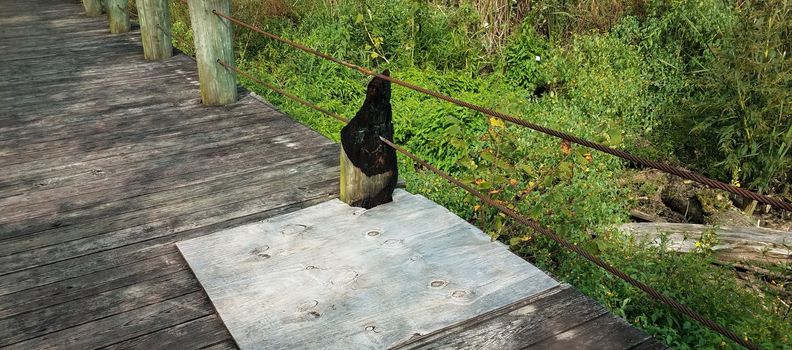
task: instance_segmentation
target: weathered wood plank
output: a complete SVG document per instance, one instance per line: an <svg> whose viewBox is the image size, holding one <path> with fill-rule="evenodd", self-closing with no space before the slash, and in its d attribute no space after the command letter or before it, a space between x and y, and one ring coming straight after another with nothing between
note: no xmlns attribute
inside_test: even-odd
<svg viewBox="0 0 792 350"><path fill-rule="evenodd" d="M227 146L256 139L258 135L246 133L247 129L258 131L278 132L272 124L260 123L258 117L240 121L212 121L200 122L196 125L189 124L184 126L184 130L166 128L148 135L135 135L132 129L128 135L123 135L104 141L100 139L86 140L82 144L79 139L60 140L53 142L63 146L50 152L61 156L51 157L45 155L51 147L21 155L22 158L8 165L6 169L8 176L4 182L9 183L16 180L34 177L39 178L48 173L66 176L71 171L81 172L111 167L134 155L136 160L179 154L192 147L200 147L204 150L208 147ZM80 152L85 152L84 156L80 157ZM40 159L36 160L36 155L41 155ZM277 127L277 121L273 121Z"/></svg>
<svg viewBox="0 0 792 350"><path fill-rule="evenodd" d="M19 270L0 276L0 343L23 349L129 347L149 348L168 343L195 348L223 344L229 337L201 292L170 298L186 290L177 283L159 284L155 281L169 274L184 274L181 280L197 292L197 283L177 255L173 242L325 201L335 189L336 147L262 103L247 99L230 108L210 110L198 105L195 62L182 56L156 63L144 62L137 32L108 37L105 20L87 20L78 4L51 0L14 3L13 11L5 11L12 2L0 2L0 48L5 52L0 61L0 164L1 218L10 234L0 245L5 253L17 254ZM279 192L267 197L268 186L244 189L275 177L259 174L288 168L288 162L313 164L317 177L300 176L294 187L280 186ZM62 249L53 259L25 260L25 252L57 245ZM190 208L190 197L177 198L179 192L201 198ZM82 239L94 248L66 243ZM101 235L95 242L87 237L94 234ZM169 293L151 292L164 287Z"/></svg>
<svg viewBox="0 0 792 350"><path fill-rule="evenodd" d="M223 327L222 323L218 316L214 315L208 315L176 326L111 345L101 349L139 349L143 350L158 349L204 349L214 347L219 342L230 342L231 337L227 330Z"/></svg>
<svg viewBox="0 0 792 350"><path fill-rule="evenodd" d="M397 191L392 202L367 210L351 207L336 200L265 221L178 243L179 248L209 295L227 327L242 349L311 347L316 348L385 348L406 340L416 333L427 333L516 301L556 286L556 282L465 221L423 197Z"/></svg>
<svg viewBox="0 0 792 350"><path fill-rule="evenodd" d="M523 347L523 349L550 350L585 349L628 349L643 343L647 340L648 335L630 326L623 320L606 313L592 320L569 329L537 342L531 343Z"/></svg>
<svg viewBox="0 0 792 350"><path fill-rule="evenodd" d="M713 226L694 224L672 223L629 223L620 226L620 230L639 239L659 244L662 236L668 240L668 248L679 252L690 252L696 249L695 245L705 232L712 232L719 242L711 248L720 260L731 262L750 261L757 261L779 263L792 263L792 232L756 227Z"/></svg>
<svg viewBox="0 0 792 350"><path fill-rule="evenodd" d="M52 180L47 180L47 186L38 186L30 191L18 195L0 199L0 217L5 215L8 222L27 220L55 213L62 214L67 211L73 211L139 196L147 195L164 190L196 185L222 179L230 183L234 182L236 177L249 177L257 172L269 170L271 166L281 163L278 156L293 165L304 158L288 158L290 152L319 153L332 147L327 145L309 145L275 150L271 153L261 152L268 145L255 142L251 142L173 155L131 164L126 168L103 168L93 173L89 172L66 179L60 183L58 187L54 187ZM218 167L219 162L230 169L224 170ZM25 230L18 230L14 233L21 236ZM0 255L4 255L6 250L0 246ZM0 241L11 236L0 235ZM68 205L63 205L63 200L68 200ZM39 227L48 228L42 223Z"/></svg>
<svg viewBox="0 0 792 350"><path fill-rule="evenodd" d="M200 290L200 286L194 278L190 271L184 270L159 278L108 291L84 298L21 314L14 317L0 320L0 347L54 332L85 323L149 305L158 303L162 301Z"/></svg>
<svg viewBox="0 0 792 350"><path fill-rule="evenodd" d="M627 349L640 344L659 344L647 335L610 314L599 304L567 285L562 285L557 288L489 314L483 315L434 333L417 337L393 349L569 349Z"/></svg>
<svg viewBox="0 0 792 350"><path fill-rule="evenodd" d="M46 39L45 34L49 34L49 38L56 37L59 33L63 33L67 36L70 34L74 35L80 32L91 31L102 28L107 34L106 19L85 19L86 23L80 24L67 20L55 21L52 26L47 25L40 28L31 27L41 23L32 24L26 23L25 25L11 26L6 30L5 29L1 38L7 40L10 44L12 39L25 39L29 38L36 39ZM29 48L31 43L25 43L25 40L19 40L19 46L23 48ZM60 50L60 46L53 44L49 47L54 51ZM120 36L124 36L128 34L117 34Z"/></svg>
<svg viewBox="0 0 792 350"><path fill-rule="evenodd" d="M0 45L8 49L14 49L16 55L3 57L4 62L22 67L40 67L44 61L40 58L49 57L54 54L70 55L61 57L67 62L77 63L79 58L88 59L95 57L89 54L95 52L107 58L118 60L118 56L111 55L111 49L123 52L133 52L132 48L128 47L130 43L138 43L141 39L136 36L137 32L133 32L118 35L115 41L108 42L106 38L107 31L92 29L93 25L80 31L72 25L70 33L65 33L66 29L60 29L33 35L25 29L20 29L25 32L24 38L31 41L19 42L19 38L0 39ZM70 39L74 41L59 46L56 41L57 38ZM35 54L36 60L20 60L20 58L30 57ZM47 72L53 72L52 67L48 67ZM85 43L80 46L76 43ZM30 73L36 73L32 69ZM7 69L8 65L2 68Z"/></svg>
<svg viewBox="0 0 792 350"><path fill-rule="evenodd" d="M91 254L36 267L29 268L21 271L0 276L0 297L9 294L19 292L100 271L145 260L154 257L176 252L175 242L198 237L239 225L245 224L300 209L326 201L333 196L318 194L302 201L296 200L291 203L287 203L270 210L262 210L246 216L239 216L232 219L224 220L205 226L179 231L172 230L172 234ZM235 207L253 207L260 204L260 198L244 202L228 205L226 209L230 210ZM326 185L329 191L336 185L329 181Z"/></svg>
<svg viewBox="0 0 792 350"><path fill-rule="evenodd" d="M160 148L162 142L174 137L193 136L186 141L199 142L198 138L211 131L232 132L239 136L255 136L256 132L275 129L290 121L277 114L270 113L254 116L246 115L237 110L223 118L223 113L203 113L196 111L197 116L191 118L153 121L150 123L125 120L118 121L123 127L119 129L112 129L112 121L107 123L97 122L84 126L84 132L77 132L74 137L68 135L58 138L56 134L50 142L34 142L27 144L12 144L0 146L4 153L3 157L9 161L9 165L29 163L28 157L43 159L54 159L69 155L73 156L75 151L91 151L88 155L94 159L116 154L120 150L114 148L136 146L135 151ZM16 148L23 153L15 160L12 154L7 154ZM289 134L306 129L298 127L284 132ZM181 115L180 110L165 109L164 112L173 112L177 115ZM8 172L15 175L22 171L14 169ZM38 166L30 170L45 168L48 166ZM139 130L145 134L135 134ZM184 110L185 115L190 110Z"/></svg>
<svg viewBox="0 0 792 350"><path fill-rule="evenodd" d="M178 325L202 317L210 315L214 312L210 303L201 291L188 294L164 300L158 303L146 306L58 331L10 345L5 349L12 350L47 349L89 349L112 345L119 341L136 337Z"/></svg>
<svg viewBox="0 0 792 350"><path fill-rule="evenodd" d="M232 340L228 340L202 348L202 350L237 350L238 348L234 341Z"/></svg>
<svg viewBox="0 0 792 350"><path fill-rule="evenodd" d="M42 52L68 52L61 46L57 45L60 38L79 40L85 39L89 43L96 40L97 44L101 38L106 37L106 29L98 29L91 23L86 24L79 20L73 20L69 25L70 30L59 30L57 36L53 35L54 31L50 30L43 32L33 32L23 29L24 33L25 42L20 42L18 37L8 37L0 36L0 48L5 49L17 49L28 50L48 46L51 50L42 50ZM4 33L12 29L4 26ZM40 64L40 61L34 61L30 64ZM22 64L19 60L14 62ZM79 48L79 46L71 46L75 48Z"/></svg>
<svg viewBox="0 0 792 350"><path fill-rule="evenodd" d="M37 162L35 155L17 163L9 164L6 169L8 175L0 184L0 198L7 198L18 194L16 190L25 187L40 190L53 187L55 181L90 172L94 175L108 174L126 165L133 166L142 162L148 162L182 156L189 156L192 152L197 156L213 150L222 149L271 146L280 149L302 149L329 144L324 142L317 145L300 143L298 139L305 134L304 129L294 128L282 133L279 128L290 123L284 120L271 120L263 123L254 118L248 121L239 121L242 125L227 125L223 122L214 123L210 122L203 123L203 127L186 125L184 132L176 129L148 136L142 135L135 137L133 134L104 143L100 140L93 141L87 140L85 145L80 145L76 139L71 153L52 152L63 155L52 159L41 153ZM270 135L271 140L261 139L260 135ZM211 126L219 123L219 130ZM205 160L200 157L193 160ZM63 148L69 148L65 143Z"/></svg>
<svg viewBox="0 0 792 350"><path fill-rule="evenodd" d="M291 189L295 194L312 184L314 179L325 181L332 179L332 173L328 172L318 173L308 181L298 181L292 186L282 181L273 181L274 177L262 177L260 173L267 171L276 174L293 174L302 169L316 169L327 165L322 158L313 159L291 160L273 166L254 169L236 175L250 180L239 182L225 178L195 184L184 188L177 186L173 189L144 194L104 205L75 210L69 213L57 213L23 222L17 225L24 228L11 232L8 238L2 240L1 256L0 260L12 260L22 256L10 257L10 255L97 235L106 232L113 232L170 217L191 218L198 212L231 203L258 198L261 194L245 189L249 186L254 186L263 190L276 190ZM111 215L115 218L116 223L100 225L95 222ZM156 216L141 216L141 212L157 212ZM17 233L31 231L25 235ZM216 195L220 190L224 195ZM214 193L217 198L211 198Z"/></svg>
<svg viewBox="0 0 792 350"><path fill-rule="evenodd" d="M178 253L172 252L171 253L146 259L132 263L118 266L30 289L8 295L0 298L0 319L27 312L33 311L115 289L127 286L187 269L186 263Z"/></svg>
<svg viewBox="0 0 792 350"><path fill-rule="evenodd" d="M202 197L188 196L186 200L143 213L156 214L153 218L133 210L140 202L120 203L121 208L125 209L123 216L117 214L117 208L81 213L71 218L80 224L76 228L85 231L85 236L78 239L46 246L6 256L0 257L0 275L75 257L170 234L174 230L183 230L188 228L207 225L218 221L251 214L257 211L271 209L279 204L292 198L302 199L316 194L310 190L315 184L325 181L331 182L338 178L336 173L321 170L327 169L328 165L321 162L310 164L301 164L291 170L267 173L266 177L232 188L224 188L222 193L213 192L210 186L193 189L197 193L212 193ZM244 207L229 211L223 206L239 202L242 199L261 197L261 193L269 194L261 201L267 201L251 208ZM313 177L287 177L301 171L312 171ZM100 221L108 217L114 217L112 222ZM154 195L166 195L161 192Z"/></svg>
<svg viewBox="0 0 792 350"><path fill-rule="evenodd" d="M133 163L142 160L180 154L191 148L198 150L244 143L253 142L259 137L254 133L249 133L248 130L265 134L277 133L280 125L289 122L280 118L263 123L257 117L252 119L237 121L240 125L233 125L234 120L228 121L231 125L221 122L202 121L200 126L185 125L184 130L175 129L162 131L162 134L142 135L137 136L133 134L113 140L92 142L88 140L83 146L76 139L70 147L71 141L59 142L63 148L71 147L72 153L52 152L63 156L52 158L45 156L45 149L38 159L32 156L9 165L6 169L8 175L0 185L1 197L9 197L14 191L5 189L14 186L29 184L33 181L41 181L66 177L90 171L95 173L97 169L110 169L131 158ZM298 140L299 135L304 135L305 129L297 126L285 132L275 140ZM146 142L134 142L138 139ZM299 142L291 142L287 144L296 144Z"/></svg>
<svg viewBox="0 0 792 350"><path fill-rule="evenodd" d="M412 340L399 345L395 349L447 348L482 349L521 349L526 345L562 332L572 325L584 323L607 313L597 303L588 303L586 297L576 292L566 284L538 296L488 315L483 316Z"/></svg>

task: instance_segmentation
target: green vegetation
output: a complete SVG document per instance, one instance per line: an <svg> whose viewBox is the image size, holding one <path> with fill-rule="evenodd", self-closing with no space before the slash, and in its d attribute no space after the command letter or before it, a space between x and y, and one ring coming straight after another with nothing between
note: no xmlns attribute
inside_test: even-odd
<svg viewBox="0 0 792 350"><path fill-rule="evenodd" d="M236 0L234 14L245 21L353 63L382 70L388 67L393 76L461 99L644 156L686 166L716 178L792 200L792 125L789 112L792 102L790 4L788 0L758 1L609 0L601 1L427 0L300 0ZM792 317L779 296L745 287L728 268L712 265L712 237L701 237L697 254L680 255L633 241L614 230L614 225L624 222L637 194L625 185L629 163L525 129L520 128L406 89L394 87L392 101L397 142L439 167L464 180L625 271L767 349L791 349ZM408 159L401 159L401 171L411 191L428 196L511 246L514 251L611 308L617 314L675 348L738 348L736 344L655 302L637 290L521 226L515 224L430 173L415 167ZM367 77L236 27L235 42L239 67L341 115L352 117L362 103ZM247 81L243 83L301 122L337 141L341 124ZM190 54L189 19L183 3L172 3L174 45ZM792 274L791 266L774 266L782 274Z"/></svg>

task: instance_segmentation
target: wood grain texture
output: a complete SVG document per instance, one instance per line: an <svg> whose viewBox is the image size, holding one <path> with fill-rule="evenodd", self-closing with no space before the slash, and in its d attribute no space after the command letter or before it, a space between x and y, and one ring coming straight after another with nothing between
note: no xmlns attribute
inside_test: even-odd
<svg viewBox="0 0 792 350"><path fill-rule="evenodd" d="M107 19L87 17L78 1L36 0L20 2L0 1L0 90L0 260L0 346L12 349L174 348L195 349L207 347L236 348L233 341L173 243L315 205L337 196L338 146L243 91L239 101L224 107L207 107L201 104L195 60L180 55L156 62L144 60L141 38L136 31L108 36Z"/></svg>
<svg viewBox="0 0 792 350"><path fill-rule="evenodd" d="M395 188L396 176L395 171L391 171L384 173L371 176L367 176L360 168L358 168L350 161L345 152L340 152L340 184L339 197L343 202L360 207L371 207L375 205L379 205L380 197L390 200L390 192ZM383 193L388 195L383 197ZM379 199L373 201L372 198Z"/></svg>
<svg viewBox="0 0 792 350"><path fill-rule="evenodd" d="M172 56L172 47L171 38L170 19L167 0L137 0L136 4L138 12L138 18L141 28L141 35L144 51L144 58L151 60L161 60Z"/></svg>
<svg viewBox="0 0 792 350"><path fill-rule="evenodd" d="M158 349L201 349L210 348L216 346L218 342L230 342L228 349L236 349L234 343L228 340L230 336L217 315L212 314L168 328L104 347L101 349L139 349L143 350Z"/></svg>
<svg viewBox="0 0 792 350"><path fill-rule="evenodd" d="M91 273L24 290L13 295L0 299L0 319L53 306L111 290L128 286L175 273L187 269L186 263L176 252L163 255L157 256L129 264L122 265Z"/></svg>
<svg viewBox="0 0 792 350"><path fill-rule="evenodd" d="M234 58L231 23L227 19L217 16L212 10L231 15L231 0L193 0L188 3L198 66L202 101L207 105L224 105L235 102L237 98L236 79L234 72L217 63L219 59L232 67L235 63Z"/></svg>
<svg viewBox="0 0 792 350"><path fill-rule="evenodd" d="M116 34L131 31L131 25L128 8L128 0L104 0L108 17L108 22L110 33Z"/></svg>
<svg viewBox="0 0 792 350"><path fill-rule="evenodd" d="M631 349L637 345L650 346L657 349L665 348L650 337L609 313L599 304L567 285L564 284L536 296L519 302L487 315L469 320L425 336L417 337L393 349Z"/></svg>
<svg viewBox="0 0 792 350"><path fill-rule="evenodd" d="M428 333L555 287L558 283L539 270L510 252L504 244L491 241L487 235L447 210L423 197L397 190L393 201L367 210L350 206L336 200L257 223L178 243L178 247L199 279L237 343L243 349L280 348L385 348L405 341L417 333Z"/></svg>
<svg viewBox="0 0 792 350"><path fill-rule="evenodd" d="M100 16L102 13L102 7L101 0L82 0L83 6L84 4L85 11L88 16Z"/></svg>
<svg viewBox="0 0 792 350"><path fill-rule="evenodd" d="M703 233L712 231L717 237L718 243L711 248L720 260L731 262L752 261L759 261L765 263L792 263L792 232L756 227L713 226L696 224L672 223L628 223L620 226L620 230L643 240L660 245L661 237L665 235L669 249L682 252L690 252L696 249L695 245L701 238Z"/></svg>

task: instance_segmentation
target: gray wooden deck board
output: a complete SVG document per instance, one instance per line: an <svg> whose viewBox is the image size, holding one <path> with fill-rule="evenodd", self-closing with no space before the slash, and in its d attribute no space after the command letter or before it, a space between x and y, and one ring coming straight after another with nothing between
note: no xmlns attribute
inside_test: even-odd
<svg viewBox="0 0 792 350"><path fill-rule="evenodd" d="M163 348L191 348L235 346L192 273L174 246L175 242L295 210L331 199L337 190L338 146L246 93L238 103L227 107L203 107L199 102L195 61L181 55L162 62L144 62L138 33L109 35L105 18L85 18L81 4L72 0L46 0L24 1L0 0L0 209L0 348L18 349Z"/></svg>
<svg viewBox="0 0 792 350"><path fill-rule="evenodd" d="M594 301L584 296L567 285L560 285L534 298L521 302L488 315L478 317L400 345L399 349L560 349L630 349L643 344L654 344L658 350L663 348L647 335L615 317Z"/></svg>
<svg viewBox="0 0 792 350"><path fill-rule="evenodd" d="M336 200L253 224L231 229L177 244L237 342L242 349L288 349L305 347L327 349L382 349L404 342L418 334L426 334L532 296L557 286L557 282L532 265L513 254L501 242L492 242L487 235L447 210L424 197L397 190L394 194L394 201L368 210L351 207Z"/></svg>
<svg viewBox="0 0 792 350"><path fill-rule="evenodd" d="M138 32L109 35L105 17L88 18L77 0L0 1L0 349L137 349L176 348L237 349L235 343L174 243L238 227L320 204L337 196L338 147L246 92L233 106L211 108L200 105L195 62L181 55L161 62L144 61ZM661 349L656 342L611 315L595 303L564 285L535 298L510 305L504 310L475 316L459 313L450 327L440 321L405 343L404 336L393 342L405 347L457 347L461 338L468 344L484 344L483 348L497 348L505 342L537 348L568 346ZM471 242L450 240L442 244L458 250ZM415 324L404 316L397 321L381 320L382 329L399 322ZM537 286L513 284L510 290L526 290ZM390 305L389 313L407 313L397 305ZM448 320L456 312L434 310ZM545 311L535 315L527 311L540 306ZM501 277L515 272L502 266ZM604 339L597 330L602 330L614 336ZM501 326L510 329L505 338Z"/></svg>

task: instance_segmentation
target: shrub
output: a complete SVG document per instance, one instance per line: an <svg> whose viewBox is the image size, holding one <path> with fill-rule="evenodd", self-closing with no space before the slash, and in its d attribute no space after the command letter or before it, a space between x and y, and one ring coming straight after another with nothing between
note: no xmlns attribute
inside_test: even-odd
<svg viewBox="0 0 792 350"><path fill-rule="evenodd" d="M792 115L790 107L792 100L792 61L790 57L792 26L789 20L792 9L786 0L765 2L744 1L735 9L740 12L740 18L733 27L726 29L722 39L709 47L710 60L693 78L693 90L689 98L685 99L679 114L679 124L685 126L695 138L682 149L689 150L694 159L712 174L720 178L747 185L755 190L764 191L774 184L778 187L792 178L787 178L792 170L792 156L789 151L792 146Z"/></svg>

